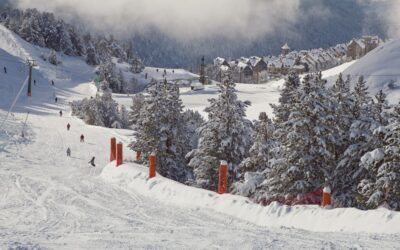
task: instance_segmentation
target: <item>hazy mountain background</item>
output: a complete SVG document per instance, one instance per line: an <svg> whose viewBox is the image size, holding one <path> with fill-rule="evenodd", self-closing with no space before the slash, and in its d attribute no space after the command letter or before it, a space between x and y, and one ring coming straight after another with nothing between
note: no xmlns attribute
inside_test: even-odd
<svg viewBox="0 0 400 250"><path fill-rule="evenodd" d="M278 54L282 45L287 42L292 49L305 49L331 46L340 43L346 42L353 38L363 35L378 35L383 38L388 38L391 24L383 13L400 1L394 0L340 0L336 1L326 0L290 0L286 1L276 0L224 0L216 1L206 0L200 1L190 0L186 1L178 0L165 1L155 0L150 1L138 0L132 1L118 0L100 4L96 1L90 0L75 1L54 0L50 2L42 0L16 0L11 3L14 7L25 8L36 8L40 10L52 12L70 22L80 23L98 32L112 34L119 38L131 40L137 53L147 65L163 67L180 67L196 69L200 59L203 54L208 62L217 56L229 58L236 58L242 56Z"/></svg>

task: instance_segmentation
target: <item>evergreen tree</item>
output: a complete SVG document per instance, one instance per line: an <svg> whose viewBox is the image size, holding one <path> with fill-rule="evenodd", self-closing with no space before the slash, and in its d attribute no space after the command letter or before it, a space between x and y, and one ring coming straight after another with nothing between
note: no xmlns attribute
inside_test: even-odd
<svg viewBox="0 0 400 250"><path fill-rule="evenodd" d="M307 75L303 80L301 87L295 94L294 99L299 101L293 103L292 107L287 107L287 121L277 125L280 131L275 134L280 146L279 151L271 162L271 170L265 182L266 194L270 196L293 195L303 194L321 188L324 183L326 178L330 178L333 171L335 154L336 139L334 135L337 133L332 110L333 106L328 98L325 86L325 81L320 79L320 76Z"/></svg>
<svg viewBox="0 0 400 250"><path fill-rule="evenodd" d="M236 93L235 86L231 79L230 72L228 71L224 73L223 82L217 84L219 88L219 98L209 100L210 104L205 110L208 114L208 120L199 130L199 139L198 148L190 152L187 156L190 159L189 166L193 168L195 179L195 185L207 189L216 190L218 179L217 171L221 160L225 160L228 162L230 171L229 179L229 183L236 181L235 174L237 168L241 161L247 157L251 142L251 122L245 118L245 109L251 104L247 102L238 101Z"/></svg>
<svg viewBox="0 0 400 250"><path fill-rule="evenodd" d="M279 104L277 105L272 104L271 106L273 110L275 116L274 121L277 125L282 124L287 121L290 113L290 109L295 103L299 101L298 99L297 101L297 91L300 85L300 81L299 77L296 73L292 72L288 75L283 88L281 92L279 100Z"/></svg>
<svg viewBox="0 0 400 250"><path fill-rule="evenodd" d="M341 206L357 206L357 186L361 179L363 179L366 173L364 168L360 168L360 160L363 155L374 148L376 144L376 140L373 136L373 131L383 124L380 123L379 118L373 111L376 109L372 99L369 95L368 89L362 76L360 76L352 94L354 97L354 104L352 110L353 118L352 123L349 129L348 135L349 140L347 148L341 156L335 170L333 185L333 194L335 203ZM386 102L381 99L379 102Z"/></svg>
<svg viewBox="0 0 400 250"><path fill-rule="evenodd" d="M199 138L198 129L203 125L205 121L199 112L191 110L186 110L183 114L184 120L187 127L188 132L190 140L190 144L192 149L197 147Z"/></svg>
<svg viewBox="0 0 400 250"><path fill-rule="evenodd" d="M132 103L131 110L129 114L129 125L131 126L135 126L137 123L139 119L141 110L144 104L145 100L144 95L139 93L139 94L134 95L132 98Z"/></svg>
<svg viewBox="0 0 400 250"><path fill-rule="evenodd" d="M96 95L96 98L90 99L86 98L80 101L75 101L71 103L72 114L84 120L86 124L112 128L116 124L121 124L121 120L120 115L118 111L118 104L112 99L112 95L106 92L101 95Z"/></svg>
<svg viewBox="0 0 400 250"><path fill-rule="evenodd" d="M122 105L121 108L120 112L121 126L123 128L129 128L130 124L129 123L129 113L124 105Z"/></svg>
<svg viewBox="0 0 400 250"><path fill-rule="evenodd" d="M56 65L60 64L59 60L58 60L56 52L53 50L52 49L49 53L48 58L47 57L48 62L54 65Z"/></svg>
<svg viewBox="0 0 400 250"><path fill-rule="evenodd" d="M261 112L259 118L259 120L254 122L253 142L254 142L249 152L249 157L242 161L238 168L238 181L234 184L233 193L235 193L250 197L253 197L257 189L260 189L261 184L269 170L269 161L272 153L271 152L275 145L273 137L274 127L271 120L268 117L265 112Z"/></svg>
<svg viewBox="0 0 400 250"><path fill-rule="evenodd" d="M377 146L371 151L365 154L361 159L361 165L367 172L367 173L358 186L358 191L360 195L359 201L363 207L370 208L376 208L381 205L385 205L394 210L400 211L400 129L400 122L395 122L383 128L382 127L374 131L375 138Z"/></svg>
<svg viewBox="0 0 400 250"><path fill-rule="evenodd" d="M182 102L179 98L179 89L177 85L170 85L166 82L158 82L148 89L148 96L146 97L137 119L135 127L136 131L135 133L136 141L130 145L133 150L142 152L143 158L146 162L149 155L155 151L157 158L157 172L164 176L182 182L186 181L187 177L190 173L186 167L185 156L190 149L189 140L184 122L182 113L183 107Z"/></svg>

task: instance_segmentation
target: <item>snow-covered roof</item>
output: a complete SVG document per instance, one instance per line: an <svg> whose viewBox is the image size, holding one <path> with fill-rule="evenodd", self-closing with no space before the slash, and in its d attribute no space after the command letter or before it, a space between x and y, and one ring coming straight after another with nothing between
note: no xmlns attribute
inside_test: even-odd
<svg viewBox="0 0 400 250"><path fill-rule="evenodd" d="M281 49L284 50L290 50L290 48L286 42L282 47Z"/></svg>
<svg viewBox="0 0 400 250"><path fill-rule="evenodd" d="M244 57L240 57L238 60L238 62L241 62L247 64L249 62L249 58Z"/></svg>
<svg viewBox="0 0 400 250"><path fill-rule="evenodd" d="M237 65L240 69L249 68L251 67L246 63L239 61Z"/></svg>
<svg viewBox="0 0 400 250"><path fill-rule="evenodd" d="M229 67L225 65L221 65L220 68L222 71L226 71L229 70Z"/></svg>
<svg viewBox="0 0 400 250"><path fill-rule="evenodd" d="M252 67L258 66L257 65L262 59L262 58L255 56L253 56L249 58L249 62Z"/></svg>
<svg viewBox="0 0 400 250"><path fill-rule="evenodd" d="M214 59L214 65L221 65L225 62L227 61L225 59L221 57L218 57Z"/></svg>

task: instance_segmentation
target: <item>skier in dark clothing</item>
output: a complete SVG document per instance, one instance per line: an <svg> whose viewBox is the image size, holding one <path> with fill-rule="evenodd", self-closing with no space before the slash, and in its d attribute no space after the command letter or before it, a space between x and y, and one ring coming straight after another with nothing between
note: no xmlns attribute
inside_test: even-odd
<svg viewBox="0 0 400 250"><path fill-rule="evenodd" d="M56 96L55 101L57 104L58 99Z"/></svg>
<svg viewBox="0 0 400 250"><path fill-rule="evenodd" d="M54 87L54 81L52 80L51 82Z"/></svg>
<svg viewBox="0 0 400 250"><path fill-rule="evenodd" d="M84 142L84 136L83 133L80 137L80 142Z"/></svg>
<svg viewBox="0 0 400 250"><path fill-rule="evenodd" d="M96 166L94 162L95 161L95 157L91 157L93 158L87 163L90 163L94 168Z"/></svg>
<svg viewBox="0 0 400 250"><path fill-rule="evenodd" d="M34 80L34 87L36 84L36 80Z"/></svg>
<svg viewBox="0 0 400 250"><path fill-rule="evenodd" d="M67 151L65 152L67 152L67 156L70 157L71 155L71 149L68 147Z"/></svg>
<svg viewBox="0 0 400 250"><path fill-rule="evenodd" d="M7 74L7 69L4 65L4 73Z"/></svg>
<svg viewBox="0 0 400 250"><path fill-rule="evenodd" d="M70 130L70 126L71 126L68 122L67 127L68 132Z"/></svg>
<svg viewBox="0 0 400 250"><path fill-rule="evenodd" d="M61 110L59 111L60 117L62 117L62 113L63 114Z"/></svg>

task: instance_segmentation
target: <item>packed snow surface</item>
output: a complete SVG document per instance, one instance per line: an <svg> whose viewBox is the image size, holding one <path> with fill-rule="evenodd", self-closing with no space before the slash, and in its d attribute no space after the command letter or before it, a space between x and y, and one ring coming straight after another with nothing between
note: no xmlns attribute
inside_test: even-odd
<svg viewBox="0 0 400 250"><path fill-rule="evenodd" d="M37 65L32 75L36 81L31 98L27 97L25 89L12 114L0 131L0 249L300 249L400 249L399 214L382 209L365 212L352 209L341 209L325 210L318 207L299 206L295 207L280 206L276 204L266 207L253 204L245 198L231 195L218 195L212 192L185 186L160 177L147 181L146 167L128 163L116 169L113 164L109 164L109 141L112 136L126 145L132 138L131 131L109 129L85 125L81 120L70 116L69 101L94 96L95 90L91 81L93 69L85 64L83 60L59 55L64 64L57 67L50 65L39 58L40 54L49 52L26 43L0 25L0 69L6 66L8 70L7 75L0 71L0 122L4 117L27 75L26 58L35 59ZM249 109L249 117L256 118L258 112L269 109L268 103L279 98L280 81L258 86L238 84L240 98L253 100L253 109ZM188 108L203 109L207 104L205 99L218 95L213 85L201 92L182 91L184 101ZM134 153L124 148L124 161L132 160ZM95 155L96 167L90 167L88 161ZM68 158L65 153L69 146L72 150L72 157ZM85 134L85 143L78 142L81 134ZM71 131L66 130L67 123L71 123ZM65 113L61 118L57 112L61 110ZM23 125L29 111L28 122ZM55 80L55 85L51 86L51 80ZM54 96L60 98L56 104ZM26 137L20 137L23 130Z"/></svg>

